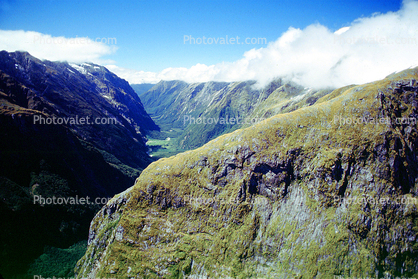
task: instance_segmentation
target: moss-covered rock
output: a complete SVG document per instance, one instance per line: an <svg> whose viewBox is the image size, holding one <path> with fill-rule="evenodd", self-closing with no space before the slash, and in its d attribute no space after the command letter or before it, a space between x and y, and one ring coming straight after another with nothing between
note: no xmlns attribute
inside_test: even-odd
<svg viewBox="0 0 418 279"><path fill-rule="evenodd" d="M418 67L390 76L383 80L359 86L351 86L336 90L317 100L316 104L272 117L256 125L221 136L197 149L155 162L143 171L133 187L114 198L97 214L91 225L88 252L78 263L76 271L78 277L153 278L332 278L337 275L345 277L417 277L418 267L417 170L417 126L395 121L400 118L417 119L418 99L417 87Z"/></svg>

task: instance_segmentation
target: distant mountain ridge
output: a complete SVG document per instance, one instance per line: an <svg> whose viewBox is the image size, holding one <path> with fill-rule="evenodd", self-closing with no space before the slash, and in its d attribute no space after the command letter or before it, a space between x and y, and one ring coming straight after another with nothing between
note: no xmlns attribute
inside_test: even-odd
<svg viewBox="0 0 418 279"><path fill-rule="evenodd" d="M130 84L130 85L138 95L140 98L142 94L146 92L154 86L155 84L148 83L144 83L142 84Z"/></svg>
<svg viewBox="0 0 418 279"><path fill-rule="evenodd" d="M89 116L93 118L115 118L118 125L108 126L107 128L123 130L127 138L117 144L126 142L125 148L117 149L105 141L106 133L100 139L96 133L99 126L91 125L73 126L69 127L79 136L85 140L94 143L99 148L116 155L121 160L127 162L135 167L144 167L151 161L147 158L144 138L147 131L159 129L145 111L138 96L125 80L119 78L102 66L84 63L80 65L59 62L41 61L31 56L27 53L8 53L4 51L0 53L0 70L10 76L30 90L31 95L19 97L22 102L15 103L22 107L42 112L50 116L62 117ZM12 96L17 100L18 96Z"/></svg>
<svg viewBox="0 0 418 279"><path fill-rule="evenodd" d="M177 138L178 145L184 149L192 149L198 147L224 133L233 131L239 128L246 127L263 119L279 113L288 112L304 106L309 106L313 104L321 97L331 92L333 89L314 90L278 79L263 88L256 88L256 81L232 82L206 82L189 84L183 81L162 81L140 96L146 110L160 127L164 130L175 128L182 131ZM206 125L202 124L194 125L194 122L190 120L199 118L212 119L216 121L220 119L233 118L241 122L224 124L220 123Z"/></svg>
<svg viewBox="0 0 418 279"><path fill-rule="evenodd" d="M76 267L76 278L120 277L131 278L364 278L418 278L418 133L417 129L418 109L418 68L403 71L371 83L340 88L320 98L312 105L275 115L255 125L223 135L196 149L154 162L141 173L134 186L117 195L96 215L91 224L88 250ZM280 109L282 105L262 107L262 111Z"/></svg>
<svg viewBox="0 0 418 279"><path fill-rule="evenodd" d="M45 245L66 247L86 237L89 222L98 206L64 206L54 205L42 206L33 203L34 196L53 197L90 197L92 201L97 197L106 198L124 190L132 185L139 174L152 160L147 153L148 149L145 143L145 135L151 131L159 131L158 127L145 111L138 96L127 82L101 66L89 63L84 63L79 65L60 62L42 61L25 52L12 52L0 51L0 222L5 225L0 227L0 273L9 278L13 272L21 271L28 262L41 254ZM77 123L68 119L90 118L90 124ZM53 119L61 119L61 125L50 123Z"/></svg>

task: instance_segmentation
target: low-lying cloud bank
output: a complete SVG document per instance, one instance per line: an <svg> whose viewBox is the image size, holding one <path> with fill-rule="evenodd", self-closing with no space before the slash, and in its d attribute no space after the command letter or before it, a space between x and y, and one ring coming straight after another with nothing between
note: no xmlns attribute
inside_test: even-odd
<svg viewBox="0 0 418 279"><path fill-rule="evenodd" d="M262 86L276 77L285 77L293 81L309 87L338 87L350 84L364 83L380 79L394 72L418 65L418 1L403 1L401 9L396 12L389 12L385 14L375 14L370 17L360 18L348 26L334 32L322 25L318 24L311 25L302 30L291 27L274 42L269 43L267 47L258 49L253 49L244 53L243 58L234 62L226 62L214 65L197 64L190 68L168 68L159 73L141 72L119 68L115 66L107 66L113 71L125 78L132 83L154 82L177 79L189 82L256 80Z"/></svg>
<svg viewBox="0 0 418 279"><path fill-rule="evenodd" d="M418 0L404 0L400 10L383 14L378 13L368 17L356 19L351 25L334 32L321 24L314 24L302 29L290 28L275 41L269 43L266 48L253 49L244 53L243 58L234 62L228 62L212 65L197 64L190 68L168 68L158 73L140 71L122 68L100 58L115 52L117 48L107 42L94 40L87 38L81 43L82 38L67 39L62 37L53 37L35 32L23 31L0 31L0 49L13 50L25 50L37 57L50 60L65 60L73 62L89 61L107 65L108 69L132 83L155 83L161 80L183 80L187 82L255 80L262 86L277 77L283 77L308 87L338 87L355 83L364 83L383 78L394 72L418 65ZM79 39L78 44L69 42ZM44 44L48 40L56 43Z"/></svg>
<svg viewBox="0 0 418 279"><path fill-rule="evenodd" d="M44 59L54 61L65 61L78 63L87 62L92 62L100 64L115 62L103 59L102 57L116 52L117 48L116 44L117 44L116 38L93 38L85 37L67 38L62 36L57 37L32 31L16 30L0 30L0 50L5 50L10 52L17 51L27 51L32 55L40 59Z"/></svg>

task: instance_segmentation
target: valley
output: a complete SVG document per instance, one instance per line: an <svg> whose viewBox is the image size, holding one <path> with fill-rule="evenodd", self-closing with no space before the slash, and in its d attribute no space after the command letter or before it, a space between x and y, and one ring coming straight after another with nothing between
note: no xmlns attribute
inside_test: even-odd
<svg viewBox="0 0 418 279"><path fill-rule="evenodd" d="M0 222L8 225L1 228L1 275L11 279L30 278L37 274L98 278L127 278L186 278L191 277L220 278L252 278L261 274L269 278L327 278L336 274L347 276L418 276L417 222L418 134L414 119L418 118L418 68L408 69L372 83L325 89L307 88L279 78L260 88L255 81L186 83L182 81L162 81L154 85L132 86L103 67L95 64L72 64L39 60L25 52L3 53L0 65L0 164ZM68 121L82 117L113 120L107 123ZM106 200L102 203L55 203L51 201L80 200Z"/></svg>
<svg viewBox="0 0 418 279"><path fill-rule="evenodd" d="M145 134L160 129L145 112L137 95L125 80L119 78L104 67L93 64L72 65L62 62L42 61L24 52L9 53L1 50L0 55L0 211L0 222L5 225L0 227L0 273L7 278L27 278L26 272L30 266L33 271L46 270L57 257L57 252L74 245L77 256L85 245L78 244L86 240L90 221L103 204L40 204L35 202L37 198L49 199L56 198L69 199L78 196L92 199L109 198L131 186L142 171L153 161L147 154ZM41 261L39 257L45 253L44 260L50 251L55 251L48 261ZM91 123L69 120L90 119ZM36 258L42 267L32 265ZM66 275L74 274L71 267ZM94 119L107 120L95 123ZM60 266L56 266L50 270L58 270ZM77 259L72 259L73 266Z"/></svg>
<svg viewBox="0 0 418 279"><path fill-rule="evenodd" d="M32 1L0 0L0 279L369 279L418 279L418 0L376 1L210 1L155 0L151 1Z"/></svg>
<svg viewBox="0 0 418 279"><path fill-rule="evenodd" d="M141 173L134 186L115 196L95 217L91 225L89 243L86 254L77 264L76 273L78 277L107 277L115 274L135 277L166 278L251 278L263 276L270 278L331 278L336 275L344 277L418 277L417 222L417 143L417 127L397 123L399 117L418 118L417 87L418 67L397 73L379 81L336 89L316 100L315 104L272 116L261 123L220 136L198 148L154 162ZM359 123L334 121L336 115L339 119L390 118L390 122L379 124L368 122ZM335 202L337 197L361 202ZM409 203L397 203L403 199Z"/></svg>
<svg viewBox="0 0 418 279"><path fill-rule="evenodd" d="M293 83L278 79L263 88L258 88L255 81L227 83L213 82L190 84L180 81L162 81L144 92L137 92L143 103L145 109L162 131L149 133L147 145L151 148L149 154L156 158L168 157L184 151L199 147L217 137L241 128L248 127L276 114L290 112L303 107L311 106L321 97L331 92L332 88L319 90L303 87ZM164 141L169 137L170 141Z"/></svg>

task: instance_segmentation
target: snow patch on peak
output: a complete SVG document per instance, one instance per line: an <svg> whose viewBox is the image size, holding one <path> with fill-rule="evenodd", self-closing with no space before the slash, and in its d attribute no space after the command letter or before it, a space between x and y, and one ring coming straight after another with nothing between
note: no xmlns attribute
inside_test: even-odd
<svg viewBox="0 0 418 279"><path fill-rule="evenodd" d="M77 70L79 72L83 74L86 74L87 72L85 68L80 66L76 64L70 63L69 65L73 68Z"/></svg>

